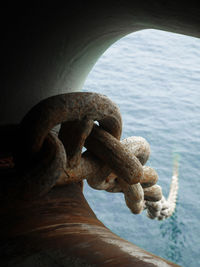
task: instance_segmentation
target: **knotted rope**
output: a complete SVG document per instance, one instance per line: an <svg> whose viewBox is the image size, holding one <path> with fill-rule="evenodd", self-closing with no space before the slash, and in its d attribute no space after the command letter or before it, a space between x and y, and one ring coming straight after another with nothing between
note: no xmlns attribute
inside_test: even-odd
<svg viewBox="0 0 200 267"><path fill-rule="evenodd" d="M170 187L170 191L167 199L167 201L163 195L161 200L154 203L149 201L147 201L145 202L145 206L147 209L147 216L152 219L158 218L156 219L161 220L162 220L172 216L172 215L174 212L176 207L176 203L178 191L178 163L177 159L174 163L174 167L173 174Z"/></svg>
<svg viewBox="0 0 200 267"><path fill-rule="evenodd" d="M175 210L178 185L178 165L175 166L169 195L167 200L163 197L161 187L157 185L158 176L154 169L144 165L148 160L150 153L150 147L147 141L141 137L130 137L120 142L122 127L121 115L117 106L105 96L94 93L71 93L51 97L42 101L30 110L23 119L20 125L14 126L13 147L13 151L8 151L14 159L9 168L1 168L0 173L4 181L0 193L1 200L9 202L10 199L15 201L22 200L31 201L46 194L55 186L60 186L75 182L79 182L85 179L91 187L100 190L105 190L109 192L120 192L124 194L126 204L134 214L140 213L147 208L147 216L152 219L157 218L160 220L171 216ZM61 128L58 135L53 134L51 130L56 124L61 124ZM2 144L0 140L0 147L6 148L10 141L10 134L7 141L5 135ZM86 152L82 153L83 145L87 148ZM5 151L1 151L0 155L3 155ZM99 126L94 122L98 120Z"/></svg>

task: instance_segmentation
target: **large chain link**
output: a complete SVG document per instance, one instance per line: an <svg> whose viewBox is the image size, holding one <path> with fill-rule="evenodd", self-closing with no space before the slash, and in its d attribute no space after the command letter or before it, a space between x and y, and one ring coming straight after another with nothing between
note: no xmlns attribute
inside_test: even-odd
<svg viewBox="0 0 200 267"><path fill-rule="evenodd" d="M15 134L11 153L14 158L14 164L6 170L1 169L1 176L4 176L2 189L0 195L2 200L20 199L32 200L49 192L53 186L60 186L75 182L79 182L85 179L92 188L100 190L105 190L109 192L123 192L126 204L133 213L137 214L146 209L148 217L152 219L156 218L163 219L171 216L175 209L178 186L178 167L177 165L172 180L172 184L168 200L163 197L161 187L157 185L158 176L154 169L145 165L150 155L150 147L147 141L141 137L131 137L120 141L122 129L122 122L120 113L118 107L110 100L106 96L94 93L70 93L51 97L42 101L30 110L19 125L13 127ZM51 132L52 128L61 123L61 127L58 136ZM7 143L4 135L4 143L1 144L3 154L10 141L11 137L7 138ZM87 148L86 152L82 153L83 146ZM10 127L6 126L3 132Z"/></svg>

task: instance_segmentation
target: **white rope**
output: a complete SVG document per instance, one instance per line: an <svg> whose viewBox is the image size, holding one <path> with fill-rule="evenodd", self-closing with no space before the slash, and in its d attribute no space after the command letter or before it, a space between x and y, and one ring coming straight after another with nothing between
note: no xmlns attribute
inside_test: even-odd
<svg viewBox="0 0 200 267"><path fill-rule="evenodd" d="M161 200L157 202L153 202L147 201L145 203L145 207L147 210L147 216L152 219L155 219L162 220L172 216L175 210L176 206L177 197L178 191L178 159L175 159L174 162L173 170L173 174L170 187L170 191L167 200L166 200L164 196L163 196Z"/></svg>

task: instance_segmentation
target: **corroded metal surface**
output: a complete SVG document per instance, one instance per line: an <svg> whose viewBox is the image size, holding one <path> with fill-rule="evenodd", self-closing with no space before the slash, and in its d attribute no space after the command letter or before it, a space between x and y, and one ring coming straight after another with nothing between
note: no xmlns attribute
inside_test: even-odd
<svg viewBox="0 0 200 267"><path fill-rule="evenodd" d="M69 121L81 120L85 118L89 120L99 121L99 123L104 129L112 134L117 138L120 138L121 134L121 116L118 107L111 101L105 96L93 93L71 93L67 94L59 95L48 98L42 101L31 109L24 118L21 123L21 137L25 146L27 150L27 154L30 155L37 153L40 149L46 136L51 129L56 125L64 122Z"/></svg>
<svg viewBox="0 0 200 267"><path fill-rule="evenodd" d="M60 176L66 179L68 176L66 170L67 166L73 167L80 163L82 148L85 140L92 130L94 120L98 120L101 126L118 138L120 138L121 132L121 116L116 105L105 96L94 93L71 93L52 97L42 101L37 105L32 108L24 118L19 126L15 127L17 129L13 152L14 156L15 168L12 172L7 174L9 182L4 178L5 184L2 188L1 193L2 198L9 199L11 196L21 198L27 198L31 199L47 193L53 187ZM69 133L75 138L71 138L70 150L67 146L62 137L65 147L66 145L66 151L59 139L48 132L59 123L63 123L69 121L69 125L72 120L76 122L73 123L79 126L75 128L76 132ZM65 152L70 153L67 165ZM60 136L62 136L62 126ZM16 176L19 178L12 178Z"/></svg>
<svg viewBox="0 0 200 267"><path fill-rule="evenodd" d="M52 266L88 266L158 266L167 267L176 265L149 253L126 241L109 231L96 217L84 198L79 184L74 183L63 187L55 187L45 196L16 209L1 207L0 228L0 234L1 238L0 247L0 262L2 267L21 266L19 267Z"/></svg>
<svg viewBox="0 0 200 267"><path fill-rule="evenodd" d="M128 152L118 140L110 134L97 126L94 126L90 136L86 140L85 145L87 149L93 153L112 169L112 170L116 175L121 177L129 184L138 183L143 175L143 169L141 164L137 158L132 153Z"/></svg>
<svg viewBox="0 0 200 267"><path fill-rule="evenodd" d="M158 201L162 199L162 190L160 186L158 185L154 185L152 186L147 188L143 188L144 192L144 198L145 200L154 201Z"/></svg>
<svg viewBox="0 0 200 267"><path fill-rule="evenodd" d="M82 119L84 120L78 120L62 123L59 133L58 137L62 142L65 148L68 160L67 165L69 168L73 168L79 165L80 164L82 151L86 138L88 137L92 130L94 124L93 120L89 120L86 118Z"/></svg>
<svg viewBox="0 0 200 267"><path fill-rule="evenodd" d="M128 206L132 213L137 214L141 213L143 211L144 205L144 193L140 183L129 185L122 180L123 179L118 178L118 181L121 187L125 197L126 205Z"/></svg>
<svg viewBox="0 0 200 267"><path fill-rule="evenodd" d="M107 176L111 173L111 169L100 160L93 155L87 151L82 154L82 156L80 162L76 167L72 168L66 168L64 173L62 177L61 175L57 181L56 185L63 185L81 181L84 179L87 179L87 181L91 181L91 186L96 189L104 189L100 187L102 186L101 185L105 180Z"/></svg>
<svg viewBox="0 0 200 267"><path fill-rule="evenodd" d="M133 136L126 138L120 142L122 143L125 150L126 150L129 154L131 150L132 155L133 155L138 158L141 164L144 165L147 161L149 159L150 153L150 146L148 142L142 137L138 136Z"/></svg>
<svg viewBox="0 0 200 267"><path fill-rule="evenodd" d="M158 179L158 175L156 171L152 168L148 166L143 166L143 176L141 180L140 181L141 184L143 188L149 187L155 185L157 183Z"/></svg>

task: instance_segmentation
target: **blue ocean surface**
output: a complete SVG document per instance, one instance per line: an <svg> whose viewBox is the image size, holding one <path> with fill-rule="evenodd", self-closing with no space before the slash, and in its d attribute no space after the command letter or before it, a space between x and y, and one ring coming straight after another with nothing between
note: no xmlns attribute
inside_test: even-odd
<svg viewBox="0 0 200 267"><path fill-rule="evenodd" d="M106 51L98 61L89 75L84 87L84 91L90 91L105 94L119 106L123 120L123 131L122 138L133 136L143 136L151 145L151 156L146 165L153 167L159 174L158 184L162 187L164 196L168 196L172 173L174 156L179 155L179 190L176 211L172 217L163 221L152 220L147 217L145 210L142 214L136 215L132 214L125 204L124 198L122 194L94 190L85 183L84 191L86 198L100 220L115 233L146 250L185 267L195 267L200 266L200 145L200 39L162 31L152 30L145 30L128 35L117 42Z"/></svg>

